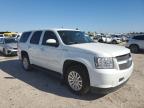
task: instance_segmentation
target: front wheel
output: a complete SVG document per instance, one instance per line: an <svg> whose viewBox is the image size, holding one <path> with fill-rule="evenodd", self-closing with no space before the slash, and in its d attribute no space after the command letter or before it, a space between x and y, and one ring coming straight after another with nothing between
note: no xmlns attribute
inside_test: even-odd
<svg viewBox="0 0 144 108"><path fill-rule="evenodd" d="M67 71L66 77L67 85L69 86L70 90L71 90L75 93L80 95L85 94L88 92L90 87L89 80L87 73L87 70L81 66L74 66L70 67Z"/></svg>
<svg viewBox="0 0 144 108"><path fill-rule="evenodd" d="M136 45L131 45L130 48L131 52L134 53L138 53L139 49L140 48Z"/></svg>

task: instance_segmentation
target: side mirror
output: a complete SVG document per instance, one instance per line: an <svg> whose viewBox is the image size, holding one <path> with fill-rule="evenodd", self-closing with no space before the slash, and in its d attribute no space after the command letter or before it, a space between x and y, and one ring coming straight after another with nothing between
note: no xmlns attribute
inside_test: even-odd
<svg viewBox="0 0 144 108"><path fill-rule="evenodd" d="M54 39L49 39L45 42L48 44L55 44L56 42L56 40Z"/></svg>
<svg viewBox="0 0 144 108"><path fill-rule="evenodd" d="M59 45L55 39L48 39L46 42L47 45L53 46L57 47Z"/></svg>

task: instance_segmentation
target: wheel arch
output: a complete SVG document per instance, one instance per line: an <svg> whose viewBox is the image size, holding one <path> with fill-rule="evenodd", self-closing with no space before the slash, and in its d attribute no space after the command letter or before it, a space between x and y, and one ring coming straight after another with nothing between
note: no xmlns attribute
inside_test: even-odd
<svg viewBox="0 0 144 108"><path fill-rule="evenodd" d="M26 51L22 50L21 53L21 58L23 58L23 56L28 56L29 57L28 53Z"/></svg>
<svg viewBox="0 0 144 108"><path fill-rule="evenodd" d="M138 44L134 43L129 46L130 47L134 45L138 47L139 48L140 48Z"/></svg>
<svg viewBox="0 0 144 108"><path fill-rule="evenodd" d="M67 70L70 66L80 65L84 67L86 69L89 82L90 84L90 77L88 67L86 64L86 62L85 64L83 60L83 62L81 61L68 59L64 61L63 66L63 70L62 68L63 73L63 77L65 77Z"/></svg>

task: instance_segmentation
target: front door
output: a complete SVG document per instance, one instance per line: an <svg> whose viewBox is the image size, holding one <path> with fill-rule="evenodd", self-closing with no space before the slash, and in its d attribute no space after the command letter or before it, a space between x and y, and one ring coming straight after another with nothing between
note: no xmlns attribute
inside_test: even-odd
<svg viewBox="0 0 144 108"><path fill-rule="evenodd" d="M59 72L61 72L61 66L62 68L61 64L62 50L60 50L59 42L57 37L54 32L50 31L45 31L42 41L40 50L41 54L41 62L42 66L45 66L43 67L49 69ZM53 39L56 40L56 45L50 44L47 43L48 38L49 39Z"/></svg>

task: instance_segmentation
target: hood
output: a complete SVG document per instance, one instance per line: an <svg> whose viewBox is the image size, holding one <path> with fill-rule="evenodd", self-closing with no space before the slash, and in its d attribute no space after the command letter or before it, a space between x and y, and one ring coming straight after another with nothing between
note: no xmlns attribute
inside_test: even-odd
<svg viewBox="0 0 144 108"><path fill-rule="evenodd" d="M85 51L91 53L95 54L100 57L114 57L127 54L130 53L130 50L122 46L114 45L107 44L101 43L87 43L83 44L76 44L70 45L70 47Z"/></svg>
<svg viewBox="0 0 144 108"><path fill-rule="evenodd" d="M4 45L6 45L6 47L18 48L17 47L17 43L9 43Z"/></svg>

